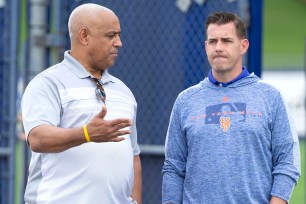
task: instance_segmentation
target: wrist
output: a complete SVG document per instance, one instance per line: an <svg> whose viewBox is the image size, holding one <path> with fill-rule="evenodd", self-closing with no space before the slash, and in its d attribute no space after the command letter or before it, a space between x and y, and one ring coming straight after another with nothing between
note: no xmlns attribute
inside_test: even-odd
<svg viewBox="0 0 306 204"><path fill-rule="evenodd" d="M84 136L87 142L90 142L91 140L89 134L88 135L87 125L83 125L83 128Z"/></svg>

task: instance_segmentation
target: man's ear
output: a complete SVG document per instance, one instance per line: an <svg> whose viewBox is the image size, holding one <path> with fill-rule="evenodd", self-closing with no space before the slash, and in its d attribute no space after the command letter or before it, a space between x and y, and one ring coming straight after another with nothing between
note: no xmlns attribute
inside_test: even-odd
<svg viewBox="0 0 306 204"><path fill-rule="evenodd" d="M88 45L88 36L89 32L88 28L84 27L83 27L79 30L78 35L78 37L81 44L86 45Z"/></svg>
<svg viewBox="0 0 306 204"><path fill-rule="evenodd" d="M248 39L243 39L241 42L241 54L245 54L247 52L249 45L249 43Z"/></svg>

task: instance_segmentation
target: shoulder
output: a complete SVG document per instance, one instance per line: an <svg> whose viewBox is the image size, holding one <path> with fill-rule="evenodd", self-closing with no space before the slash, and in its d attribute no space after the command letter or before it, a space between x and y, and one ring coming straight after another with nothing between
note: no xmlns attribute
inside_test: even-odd
<svg viewBox="0 0 306 204"><path fill-rule="evenodd" d="M46 69L35 76L27 85L23 94L23 98L27 97L25 96L35 97L38 95L43 94L41 95L49 94L57 92L58 86L60 84L59 80L59 76L63 76L63 74L59 74L58 71L62 72L62 71L61 67L64 65L58 64L53 66Z"/></svg>
<svg viewBox="0 0 306 204"><path fill-rule="evenodd" d="M111 81L109 83L109 89L110 89L116 92L126 95L131 98L135 101L136 101L133 93L131 90L123 81L116 77L110 74L109 75L111 79Z"/></svg>
<svg viewBox="0 0 306 204"><path fill-rule="evenodd" d="M278 89L274 86L272 85L268 82L261 79L257 81L256 86L257 90L265 94L272 95L270 94L275 95L279 95L281 94L279 89Z"/></svg>
<svg viewBox="0 0 306 204"><path fill-rule="evenodd" d="M57 76L61 76L65 71L63 69L64 65L61 63L59 63L44 70L35 76L29 83L29 84L34 83L46 83L50 81L50 80L54 80Z"/></svg>
<svg viewBox="0 0 306 204"><path fill-rule="evenodd" d="M177 102L181 103L185 103L187 101L191 102L191 103L198 98L197 94L203 94L205 91L205 85L201 82L188 88L182 91L178 96L176 100Z"/></svg>

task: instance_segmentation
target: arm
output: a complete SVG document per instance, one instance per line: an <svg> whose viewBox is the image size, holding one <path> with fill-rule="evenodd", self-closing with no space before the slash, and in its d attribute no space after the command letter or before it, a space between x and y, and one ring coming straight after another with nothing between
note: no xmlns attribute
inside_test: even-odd
<svg viewBox="0 0 306 204"><path fill-rule="evenodd" d="M141 204L142 202L142 170L140 156L138 155L135 156L134 157L134 182L132 192L132 196L130 196L134 199L132 200L136 200L138 204Z"/></svg>
<svg viewBox="0 0 306 204"><path fill-rule="evenodd" d="M167 134L165 148L165 160L162 172L163 172L162 191L162 203L168 204L169 203L182 203L183 191L183 185L185 177L185 173L187 158L187 145L186 138L182 129L180 128L184 125L181 124L181 116L180 112L183 106L179 105L178 99L174 105L171 115Z"/></svg>
<svg viewBox="0 0 306 204"><path fill-rule="evenodd" d="M62 103L65 103L61 97L57 85L54 84L53 81L43 75L40 75L33 79L28 85L22 97L22 111L24 128L27 135L27 141L34 152L39 152L43 153L52 152L59 152L64 151L72 147L80 145L86 142L84 135L84 132L81 126L72 128L61 128L62 107ZM103 109L88 122L89 118L85 120L83 125L87 124L87 130L92 142L120 141L124 138L117 137L131 132L120 129L131 125L129 120L124 118L112 120L104 120L107 111L105 107L101 107Z"/></svg>
<svg viewBox="0 0 306 204"><path fill-rule="evenodd" d="M74 128L62 128L54 126L48 125L39 125L31 130L28 137L28 141L31 149L35 152L44 152L42 153L52 152L54 153L64 151L70 148L86 143L86 141L82 127ZM111 142L109 141L118 142L124 140L124 137L119 137L126 134L130 134L130 130L120 130L123 128L127 127L131 125L131 121L129 119L125 119L105 120L103 119L106 114L106 108L107 107L103 106L101 112L96 115L87 125L88 133L92 142Z"/></svg>
<svg viewBox="0 0 306 204"><path fill-rule="evenodd" d="M273 104L272 117L271 131L273 164L272 172L273 180L271 194L274 201L276 196L277 197L287 202L289 202L290 197L295 186L298 181L300 174L300 157L299 142L297 134L294 126L293 121L288 113L287 108L280 94L275 100L275 104Z"/></svg>

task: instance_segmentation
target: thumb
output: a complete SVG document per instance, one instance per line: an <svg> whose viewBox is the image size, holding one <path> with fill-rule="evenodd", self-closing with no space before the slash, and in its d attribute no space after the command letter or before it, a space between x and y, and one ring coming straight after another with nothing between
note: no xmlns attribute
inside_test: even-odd
<svg viewBox="0 0 306 204"><path fill-rule="evenodd" d="M106 106L102 106L102 110L99 112L97 116L98 116L98 117L103 119L105 116L107 112Z"/></svg>

